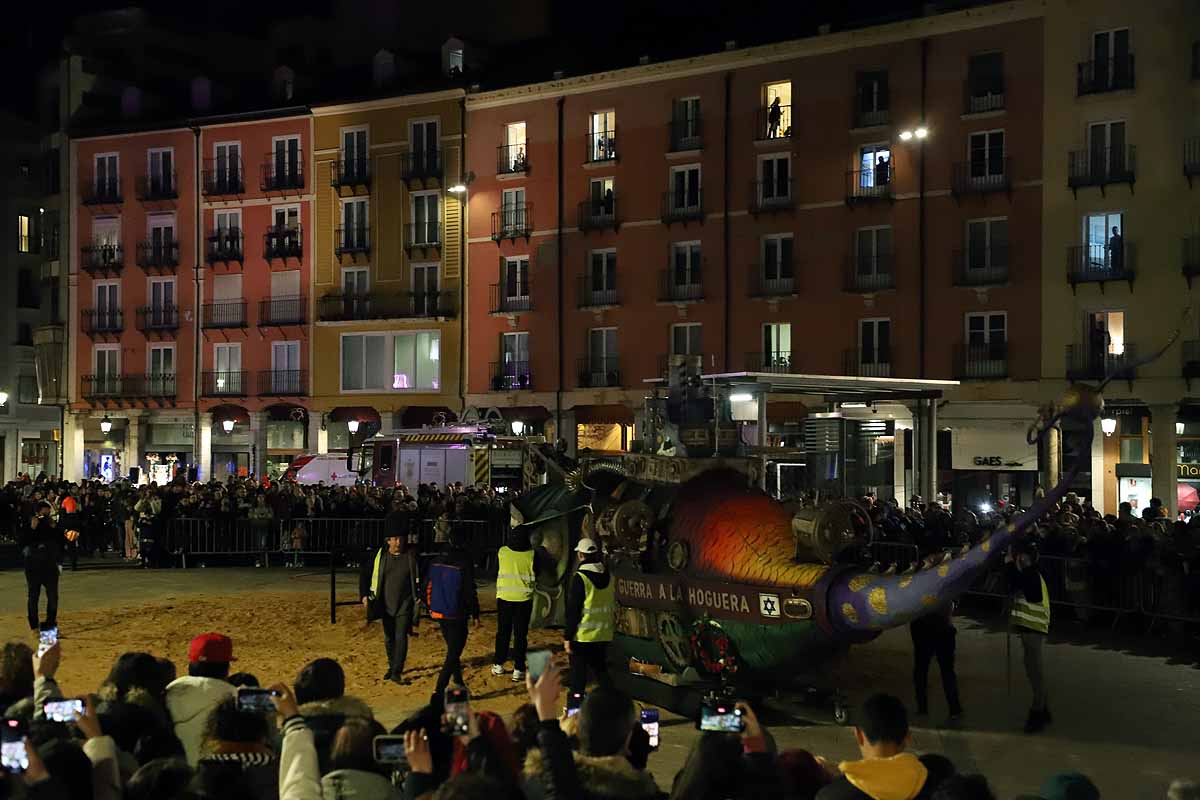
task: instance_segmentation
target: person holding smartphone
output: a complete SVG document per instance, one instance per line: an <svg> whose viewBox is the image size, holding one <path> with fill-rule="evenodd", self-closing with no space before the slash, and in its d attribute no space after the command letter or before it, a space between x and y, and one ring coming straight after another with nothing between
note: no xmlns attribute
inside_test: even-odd
<svg viewBox="0 0 1200 800"><path fill-rule="evenodd" d="M607 669L607 652L614 635L615 625L615 596L610 574L606 568L598 545L591 538L583 538L577 543L578 570L570 580L567 594L565 614L564 647L570 658L569 689L574 692L585 692L589 668L602 687L611 687L612 681Z"/></svg>
<svg viewBox="0 0 1200 800"><path fill-rule="evenodd" d="M19 544L23 555L27 585L27 615L31 631L36 632L44 628L57 627L58 589L60 571L59 563L62 553L63 539L51 515L52 509L49 503L42 501L35 506L35 511L22 531ZM43 588L46 594L46 615L44 621L39 623L40 594Z"/></svg>

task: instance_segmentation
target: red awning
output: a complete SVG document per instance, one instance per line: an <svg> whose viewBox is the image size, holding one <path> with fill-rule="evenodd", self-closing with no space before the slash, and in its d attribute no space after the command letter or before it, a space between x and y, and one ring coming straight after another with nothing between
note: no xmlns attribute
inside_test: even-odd
<svg viewBox="0 0 1200 800"><path fill-rule="evenodd" d="M328 416L328 421L339 422L347 422L353 419L357 420L361 423L373 422L377 424L381 422L379 413L374 408L367 406L344 406L333 409Z"/></svg>
<svg viewBox="0 0 1200 800"><path fill-rule="evenodd" d="M457 415L445 406L409 406L401 413L401 427L406 429L432 426L436 424L453 424L457 419ZM435 417L439 414L445 415L444 422L440 420L435 421Z"/></svg>
<svg viewBox="0 0 1200 800"><path fill-rule="evenodd" d="M233 420L236 424L249 425L250 421L249 412L244 408L240 406L229 404L213 406L209 411L215 424L219 425L226 420Z"/></svg>
<svg viewBox="0 0 1200 800"><path fill-rule="evenodd" d="M604 404L602 405L586 405L574 407L576 424L634 424L633 410L622 404Z"/></svg>

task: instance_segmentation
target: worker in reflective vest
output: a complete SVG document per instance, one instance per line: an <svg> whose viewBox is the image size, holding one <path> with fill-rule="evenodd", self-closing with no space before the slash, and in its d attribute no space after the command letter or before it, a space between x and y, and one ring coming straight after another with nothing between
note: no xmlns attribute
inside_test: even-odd
<svg viewBox="0 0 1200 800"><path fill-rule="evenodd" d="M527 637L532 609L534 588L536 583L535 552L529 540L528 529L519 525L509 533L507 545L498 550L498 570L496 588L498 622L495 643L495 655L491 671L493 675L504 675L511 640L513 664L512 682L523 683L526 668Z"/></svg>
<svg viewBox="0 0 1200 800"><path fill-rule="evenodd" d="M1038 550L1035 541L1025 539L1013 546L1005 557L1008 582L1013 597L1009 620L1013 632L1019 636L1022 646L1026 674L1032 690L1032 703L1025 727L1025 733L1038 733L1052 721L1044 675L1043 646L1048 633L1050 621L1050 602L1047 585L1037 566Z"/></svg>
<svg viewBox="0 0 1200 800"><path fill-rule="evenodd" d="M612 683L607 668L607 651L614 634L616 606L615 595L610 573L606 569L598 546L594 540L585 537L577 543L578 570L570 581L567 594L565 616L564 647L570 658L569 690L582 693L586 687L589 668L595 674L597 682L603 687L610 687Z"/></svg>

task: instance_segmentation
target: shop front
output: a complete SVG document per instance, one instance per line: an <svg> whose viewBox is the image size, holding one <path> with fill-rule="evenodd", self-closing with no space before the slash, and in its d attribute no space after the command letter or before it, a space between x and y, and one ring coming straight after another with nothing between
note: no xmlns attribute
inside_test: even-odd
<svg viewBox="0 0 1200 800"><path fill-rule="evenodd" d="M576 453L587 451L597 455L614 455L628 452L634 437L634 415L629 407L618 404L576 406L574 410Z"/></svg>
<svg viewBox="0 0 1200 800"><path fill-rule="evenodd" d="M1027 508L1032 504L1037 483L1039 466L1037 445L1028 443L1026 437L1028 422L989 420L972 424L957 424L939 435L939 449L944 455L946 434L949 439L949 490L954 508L964 508L978 513L994 510L1001 502ZM947 488L944 480L938 483L943 490Z"/></svg>
<svg viewBox="0 0 1200 800"><path fill-rule="evenodd" d="M308 413L303 407L285 404L277 404L266 409L266 441L265 476L273 481L279 480L295 458L309 451L308 434Z"/></svg>
<svg viewBox="0 0 1200 800"><path fill-rule="evenodd" d="M193 460L194 424L190 422L178 421L149 422L145 427L145 438L142 449L141 461L146 481L163 485L172 481L181 476L185 480Z"/></svg>
<svg viewBox="0 0 1200 800"><path fill-rule="evenodd" d="M83 454L82 477L86 480L98 480L108 483L127 476L126 467L127 460L125 454L129 420L122 418L106 418L102 419L87 418L83 420L84 446Z"/></svg>
<svg viewBox="0 0 1200 800"><path fill-rule="evenodd" d="M248 412L239 406L225 405L211 409L212 422L210 447L211 459L210 478L223 482L231 477L248 477L253 470L253 436L250 426L250 418Z"/></svg>

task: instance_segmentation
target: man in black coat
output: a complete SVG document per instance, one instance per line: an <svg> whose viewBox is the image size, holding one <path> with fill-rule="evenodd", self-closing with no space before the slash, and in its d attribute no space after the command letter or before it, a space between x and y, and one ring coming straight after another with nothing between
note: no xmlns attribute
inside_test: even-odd
<svg viewBox="0 0 1200 800"><path fill-rule="evenodd" d="M390 529L385 540L386 546L377 550L372 560L364 561L360 577L360 596L367 613L367 621L381 620L384 631L388 665L384 679L407 685L410 681L401 678L407 657L408 639L416 625L419 572L416 557L408 548L406 537Z"/></svg>
<svg viewBox="0 0 1200 800"><path fill-rule="evenodd" d="M50 515L52 510L50 504L43 501L36 506L34 514L22 529L19 543L25 562L25 574L27 582L27 606L30 629L35 631L57 627L58 584L60 573L59 563L62 546L62 536ZM44 623L39 625L39 603L41 591L44 586L47 596L46 617Z"/></svg>

